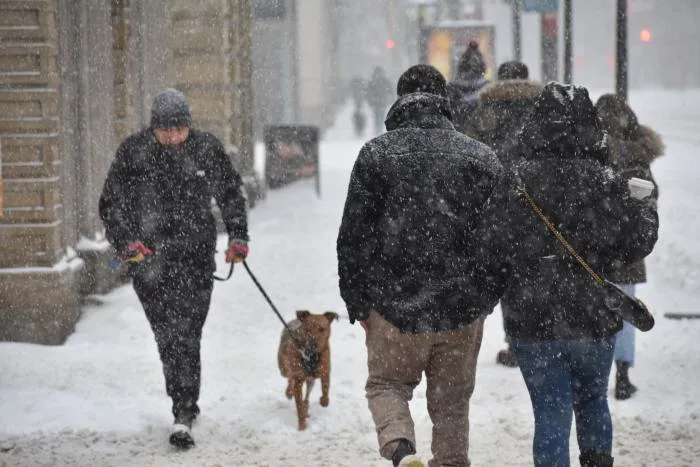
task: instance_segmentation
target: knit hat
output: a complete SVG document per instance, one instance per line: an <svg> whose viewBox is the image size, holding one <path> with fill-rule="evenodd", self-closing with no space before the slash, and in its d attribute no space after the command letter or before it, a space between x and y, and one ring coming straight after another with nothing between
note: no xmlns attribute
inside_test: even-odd
<svg viewBox="0 0 700 467"><path fill-rule="evenodd" d="M486 65L484 57L480 51L478 42L471 40L468 45L467 50L462 55L458 63L457 70L457 79L474 80L482 78L486 72Z"/></svg>
<svg viewBox="0 0 700 467"><path fill-rule="evenodd" d="M511 60L503 63L499 66L497 75L499 80L513 80L517 79L526 80L529 78L529 70L526 64L522 62L515 60Z"/></svg>
<svg viewBox="0 0 700 467"><path fill-rule="evenodd" d="M417 92L429 93L443 97L447 97L447 84L443 75L434 67L430 65L420 64L411 67L402 74L397 83L397 93L398 97Z"/></svg>
<svg viewBox="0 0 700 467"><path fill-rule="evenodd" d="M191 115L189 105L184 94L176 89L169 88L156 95L153 101L151 109L151 128L172 128L185 126L189 127L192 123Z"/></svg>

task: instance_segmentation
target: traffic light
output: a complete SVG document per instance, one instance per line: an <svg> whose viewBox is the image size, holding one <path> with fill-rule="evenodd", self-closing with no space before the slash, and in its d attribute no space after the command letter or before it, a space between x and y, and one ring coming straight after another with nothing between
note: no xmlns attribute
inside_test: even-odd
<svg viewBox="0 0 700 467"><path fill-rule="evenodd" d="M389 39L386 40L385 43L387 49L393 49L395 46L395 41L389 38Z"/></svg>
<svg viewBox="0 0 700 467"><path fill-rule="evenodd" d="M643 42L647 43L651 41L652 39L652 34L650 30L648 29L642 29L640 32L640 40Z"/></svg>

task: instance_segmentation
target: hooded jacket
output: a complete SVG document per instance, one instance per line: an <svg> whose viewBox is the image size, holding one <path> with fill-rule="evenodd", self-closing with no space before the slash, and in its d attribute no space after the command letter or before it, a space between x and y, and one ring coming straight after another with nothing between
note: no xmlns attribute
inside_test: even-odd
<svg viewBox="0 0 700 467"><path fill-rule="evenodd" d="M503 280L495 260L481 248L482 232L490 207L490 197L502 179L503 171L494 153L486 146L457 132L451 122L449 104L445 98L429 93L412 93L399 98L390 109L385 123L388 132L366 143L359 153L352 172L337 244L339 284L351 321L366 319L373 309L403 332L423 332L455 329L491 312L503 290Z"/></svg>
<svg viewBox="0 0 700 467"><path fill-rule="evenodd" d="M630 198L626 180L609 166L605 135L585 89L553 83L548 85L536 102L519 136L518 149L523 160L514 166L517 175L541 209L574 248L596 272L606 275L620 265L641 259L650 253L657 239L658 219L655 211L647 202ZM565 339L609 337L620 329L622 320L605 306L604 295L593 280L556 239L512 185L505 195L504 211L494 223L507 258L509 277L503 300L507 305L503 320L509 339Z"/></svg>
<svg viewBox="0 0 700 467"><path fill-rule="evenodd" d="M655 188L651 196L645 199L655 206L659 193L658 187L651 172L651 163L657 158L663 155L665 148L661 137L649 127L639 124L635 114L625 102L612 95L606 95L600 98L596 106L604 128L607 132L612 166L627 180L633 177L644 179L654 183ZM629 265L625 265L610 273L609 280L622 284L633 284L646 282L646 271L644 261L638 261Z"/></svg>

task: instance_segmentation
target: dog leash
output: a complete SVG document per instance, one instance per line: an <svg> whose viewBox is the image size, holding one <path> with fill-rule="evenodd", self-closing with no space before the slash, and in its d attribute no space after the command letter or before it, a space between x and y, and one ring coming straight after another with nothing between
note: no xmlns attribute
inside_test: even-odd
<svg viewBox="0 0 700 467"><path fill-rule="evenodd" d="M230 268L228 274L225 278L220 277L215 274L213 276L214 279L220 281L226 281L231 278L234 271L234 264L233 260L230 264Z"/></svg>
<svg viewBox="0 0 700 467"><path fill-rule="evenodd" d="M290 337L294 343L298 346L301 357L304 370L307 374L315 373L319 363L320 363L320 353L314 349L310 349L297 337L296 332L289 327L268 295L249 267L246 261L242 261L244 267L255 284L272 309L289 333Z"/></svg>

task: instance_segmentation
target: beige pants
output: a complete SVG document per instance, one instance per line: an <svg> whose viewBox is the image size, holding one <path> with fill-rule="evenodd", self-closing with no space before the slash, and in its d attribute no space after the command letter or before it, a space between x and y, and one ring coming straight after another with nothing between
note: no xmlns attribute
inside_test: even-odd
<svg viewBox="0 0 700 467"><path fill-rule="evenodd" d="M476 362L481 343L484 322L482 318L458 330L420 334L402 333L377 313L373 311L367 321L368 379L366 385L366 395L378 435L379 451L382 457L391 459L399 439L404 438L416 445L414 427L408 404L425 371L427 382L427 407L433 425L431 446L433 458L429 463L429 467L448 466L468 466L469 416L469 401L474 389Z"/></svg>

